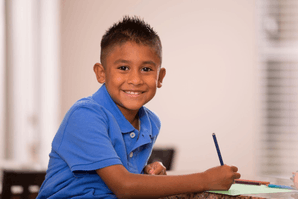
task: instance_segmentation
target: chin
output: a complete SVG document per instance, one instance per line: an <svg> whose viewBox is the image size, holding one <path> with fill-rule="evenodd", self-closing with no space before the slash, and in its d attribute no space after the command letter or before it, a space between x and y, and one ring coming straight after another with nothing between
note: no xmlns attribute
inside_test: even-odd
<svg viewBox="0 0 298 199"><path fill-rule="evenodd" d="M138 107L126 107L127 110L134 111L138 111L142 106Z"/></svg>
<svg viewBox="0 0 298 199"><path fill-rule="evenodd" d="M136 110L140 109L143 105L143 103L137 102L132 102L134 101L131 102L122 104L124 108L128 109L129 110Z"/></svg>

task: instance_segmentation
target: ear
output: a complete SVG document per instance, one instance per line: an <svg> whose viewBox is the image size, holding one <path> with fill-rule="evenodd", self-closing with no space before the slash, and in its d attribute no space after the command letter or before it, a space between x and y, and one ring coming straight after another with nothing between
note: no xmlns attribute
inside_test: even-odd
<svg viewBox="0 0 298 199"><path fill-rule="evenodd" d="M157 87L160 88L162 87L162 83L164 78L166 74L166 69L165 68L161 68L159 72L158 83L157 82Z"/></svg>
<svg viewBox="0 0 298 199"><path fill-rule="evenodd" d="M96 63L93 68L94 71L96 75L97 81L102 84L105 83L105 70L103 66L101 65L103 64L97 63Z"/></svg>

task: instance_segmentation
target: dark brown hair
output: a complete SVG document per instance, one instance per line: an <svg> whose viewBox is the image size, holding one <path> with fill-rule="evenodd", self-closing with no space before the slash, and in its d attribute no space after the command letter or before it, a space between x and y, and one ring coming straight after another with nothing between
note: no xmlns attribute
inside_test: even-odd
<svg viewBox="0 0 298 199"><path fill-rule="evenodd" d="M138 44L142 44L154 48L161 61L162 57L162 47L160 39L156 32L155 32L151 26L138 17L134 16L135 17L124 16L121 22L116 23L106 31L102 38L101 43L101 51L100 60L104 67L105 64L105 59L109 52L117 45L123 44L128 41L134 42Z"/></svg>

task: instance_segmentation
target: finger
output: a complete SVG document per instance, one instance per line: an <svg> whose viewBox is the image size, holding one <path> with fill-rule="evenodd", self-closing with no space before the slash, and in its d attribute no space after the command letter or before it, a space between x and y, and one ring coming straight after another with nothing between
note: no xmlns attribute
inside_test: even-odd
<svg viewBox="0 0 298 199"><path fill-rule="evenodd" d="M155 175L162 175L163 173L164 168L160 166L159 166L154 169L152 174Z"/></svg>
<svg viewBox="0 0 298 199"><path fill-rule="evenodd" d="M166 169L165 168L161 170L160 173L156 174L159 175L168 175L166 173Z"/></svg>
<svg viewBox="0 0 298 199"><path fill-rule="evenodd" d="M154 170L153 174L158 175L162 175L164 171L165 169L166 171L166 169L161 162L154 162L152 166Z"/></svg>
<svg viewBox="0 0 298 199"><path fill-rule="evenodd" d="M235 173L234 175L234 179L239 179L241 176L241 174L239 173Z"/></svg>
<svg viewBox="0 0 298 199"><path fill-rule="evenodd" d="M237 172L238 170L239 169L235 166L231 166L231 168L233 172Z"/></svg>
<svg viewBox="0 0 298 199"><path fill-rule="evenodd" d="M150 174L150 172L152 169L153 168L149 165L146 165L144 170L146 174Z"/></svg>

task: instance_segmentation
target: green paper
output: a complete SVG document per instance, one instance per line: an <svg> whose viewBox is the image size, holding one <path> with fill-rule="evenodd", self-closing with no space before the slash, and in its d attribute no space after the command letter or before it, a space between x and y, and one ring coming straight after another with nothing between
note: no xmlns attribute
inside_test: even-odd
<svg viewBox="0 0 298 199"><path fill-rule="evenodd" d="M271 193L290 192L294 191L293 190L289 189L273 188L270 188L265 185L252 185L236 184L232 184L232 185L228 191L209 191L207 192L222 194L233 196L239 195L250 194L254 194Z"/></svg>

